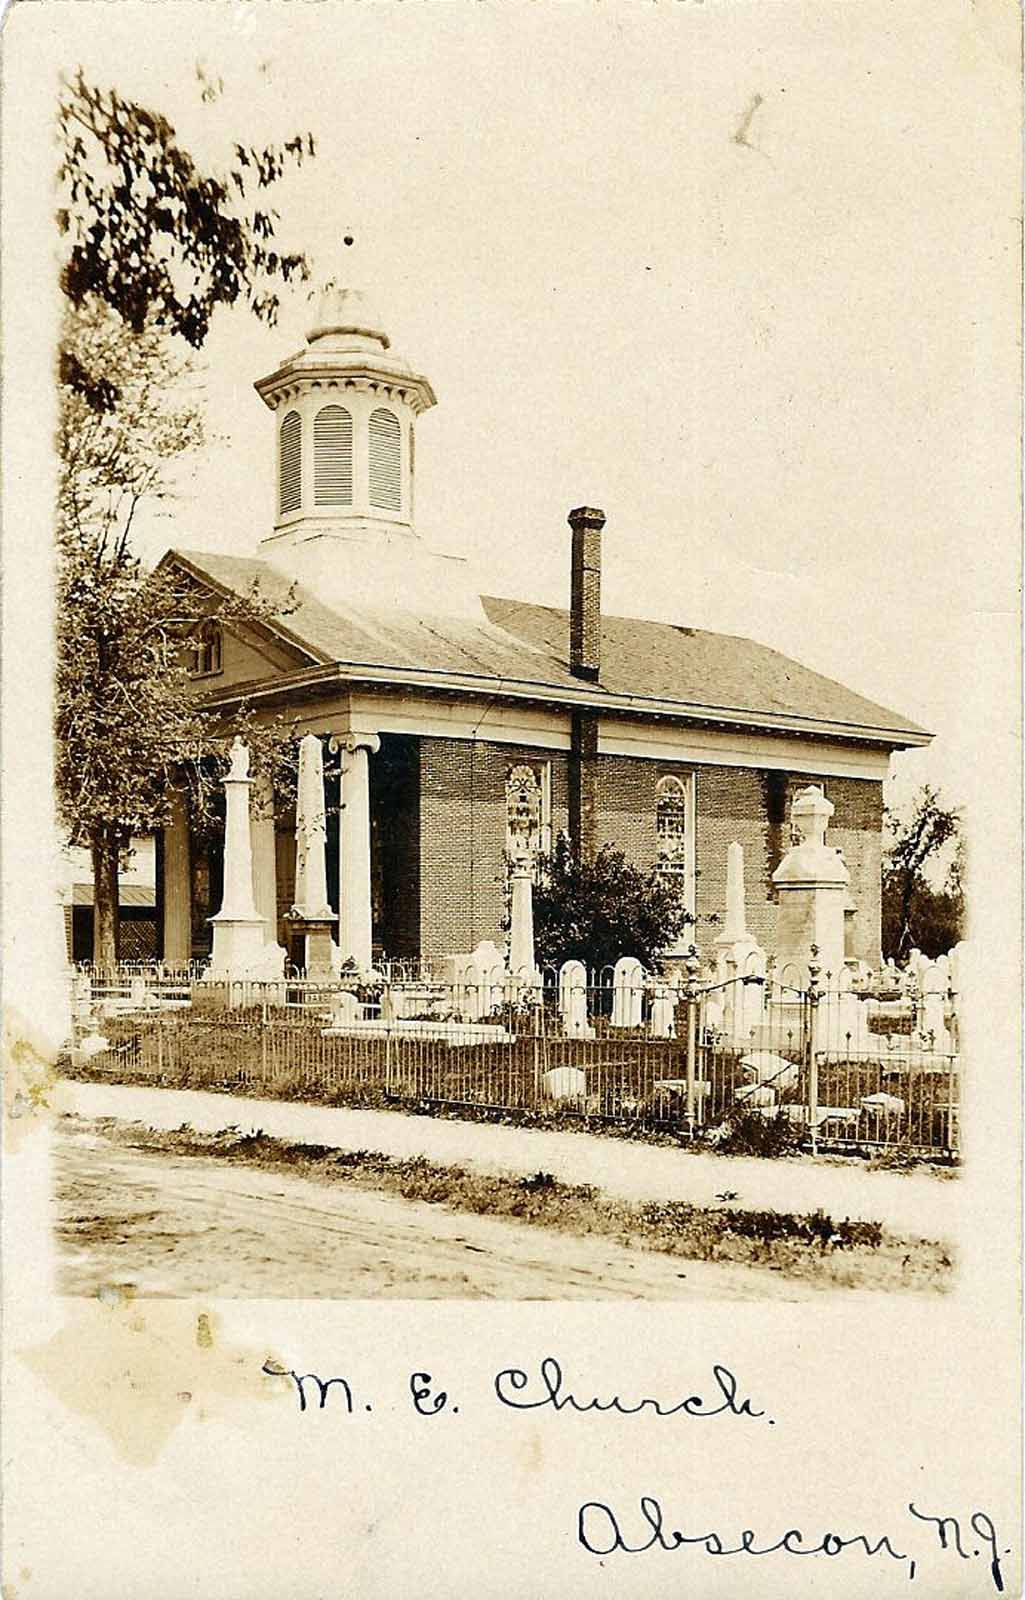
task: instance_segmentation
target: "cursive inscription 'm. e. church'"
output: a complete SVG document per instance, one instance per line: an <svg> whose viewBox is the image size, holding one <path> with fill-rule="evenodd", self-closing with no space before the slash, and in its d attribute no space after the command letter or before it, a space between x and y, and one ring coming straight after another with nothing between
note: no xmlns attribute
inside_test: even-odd
<svg viewBox="0 0 1025 1600"><path fill-rule="evenodd" d="M723 1364L713 1363L711 1381L701 1392L679 1393L667 1399L646 1395L595 1394L590 1387L566 1382L560 1362L553 1356L543 1357L535 1371L510 1365L496 1373L492 1383L493 1395L502 1406L516 1412L547 1410L557 1414L611 1413L623 1417L643 1415L667 1418L682 1416L703 1420L727 1416L750 1420L765 1419L770 1427L775 1421L743 1393L737 1377ZM300 1412L328 1409L329 1395L334 1401L332 1409L350 1415L374 1412L373 1403L364 1397L357 1401L351 1380L337 1375L329 1377L287 1369L268 1359L262 1369L266 1376L288 1379L294 1386ZM439 1387L430 1372L418 1371L408 1376L408 1393L415 1412L422 1416L459 1415L448 1391Z"/></svg>

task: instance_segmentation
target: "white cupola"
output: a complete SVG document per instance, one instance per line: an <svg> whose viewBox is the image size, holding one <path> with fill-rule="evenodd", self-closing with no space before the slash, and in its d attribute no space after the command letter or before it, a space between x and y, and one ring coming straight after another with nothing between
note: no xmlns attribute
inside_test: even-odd
<svg viewBox="0 0 1025 1600"><path fill-rule="evenodd" d="M277 471L273 530L261 542L259 555L335 609L387 616L397 611L457 619L487 628L476 577L466 558L432 549L414 527L415 426L419 415L437 403L431 384L393 351L382 321L362 293L329 285L323 292L304 347L254 386L274 415Z"/></svg>
<svg viewBox="0 0 1025 1600"><path fill-rule="evenodd" d="M414 496L415 426L418 415L436 403L431 385L394 352L381 320L362 293L329 285L323 292L304 349L284 361L273 373L255 384L256 390L275 415L277 467L274 531L262 545L292 548L314 539L410 538L414 532Z"/></svg>

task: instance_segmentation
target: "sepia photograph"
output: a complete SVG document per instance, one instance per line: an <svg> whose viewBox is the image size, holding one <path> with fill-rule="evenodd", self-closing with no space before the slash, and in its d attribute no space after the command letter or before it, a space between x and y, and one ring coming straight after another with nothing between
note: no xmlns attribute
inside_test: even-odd
<svg viewBox="0 0 1025 1600"><path fill-rule="evenodd" d="M8 625L6 766L33 772L28 836L8 813L6 938L33 922L33 984L8 986L8 1139L46 1127L37 1196L55 1301L145 1320L151 1302L195 1302L197 1349L217 1337L212 1302L503 1302L628 1302L860 1318L858 1339L963 1305L967 1261L1018 1283L1015 1254L988 1255L986 1182L1020 1183L1019 878L1020 18L1003 4L867 5L425 5L173 0L70 6L23 1L8 7L4 63L8 162L20 106L31 107L33 181L19 168L5 206L6 370L32 379L7 393L6 569L37 570L53 595ZM294 1380L301 1412L314 1405L299 1354L267 1342L260 1381ZM11 666L13 639L44 694L33 712ZM739 1418L740 1377L717 1365L716 1395ZM561 1368L549 1351L541 1374L556 1411ZM40 473L16 456L27 419ZM346 1592L404 1594L379 1578Z"/></svg>
<svg viewBox="0 0 1025 1600"><path fill-rule="evenodd" d="M920 481L919 454L945 453L965 421L963 404L924 419L910 389L884 431L878 415L904 351L949 363L951 284L912 309L892 235L872 302L849 309L843 266L789 257L772 141L792 136L794 85L753 94L707 152L676 113L679 160L629 198L614 167L599 179L609 213L582 229L572 185L540 248L502 164L555 177L547 136L513 154L523 111L467 84L462 114L489 117L482 154L463 146L459 198L475 224L420 234L409 205L438 217L454 184L429 147L435 100L421 77L408 166L380 159L374 89L313 127L258 31L246 52L182 64L172 84L73 66L56 101L61 282L57 793L73 1033L65 1067L74 1087L56 1171L63 1290L303 1296L799 1296L847 1287L941 1292L951 1284L960 1134L965 832L949 694L935 680L935 633L937 541L957 523L941 477ZM856 214L870 176L847 166L820 220L820 251L860 249ZM581 157L605 120L643 114L639 81L577 129ZM793 590L829 567L811 618ZM734 304L712 350L706 318L724 297ZM757 399L721 404L757 373ZM277 141L240 142L271 117ZM767 272L755 220L779 254ZM816 286L812 328L798 272Z"/></svg>

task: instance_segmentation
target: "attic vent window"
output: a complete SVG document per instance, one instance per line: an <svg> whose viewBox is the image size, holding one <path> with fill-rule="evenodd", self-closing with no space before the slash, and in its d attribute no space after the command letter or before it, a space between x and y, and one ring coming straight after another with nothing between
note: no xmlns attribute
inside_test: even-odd
<svg viewBox="0 0 1025 1600"><path fill-rule="evenodd" d="M319 410L314 421L314 499L317 506L351 505L353 497L353 423L351 413L340 406L332 405Z"/></svg>
<svg viewBox="0 0 1025 1600"><path fill-rule="evenodd" d="M202 677L220 673L222 669L222 632L220 626L212 621L201 625L192 641L191 648L191 657L188 670L191 677Z"/></svg>
<svg viewBox="0 0 1025 1600"><path fill-rule="evenodd" d="M398 512L401 508L401 439L399 422L392 412L379 407L371 415L369 423L369 464L370 502L373 507Z"/></svg>
<svg viewBox="0 0 1025 1600"><path fill-rule="evenodd" d="M279 502L281 516L299 509L301 504L301 422L298 412L290 411L281 423L280 438Z"/></svg>

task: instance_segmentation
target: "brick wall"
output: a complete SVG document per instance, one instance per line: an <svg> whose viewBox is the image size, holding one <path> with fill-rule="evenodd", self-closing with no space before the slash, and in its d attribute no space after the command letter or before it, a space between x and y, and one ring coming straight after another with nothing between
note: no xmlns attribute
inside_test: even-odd
<svg viewBox="0 0 1025 1600"><path fill-rule="evenodd" d="M502 940L507 773L514 764L551 765L553 833L568 830L568 754L503 744L428 737L398 741L375 773L375 887L382 911L374 932L391 955L467 952L483 939ZM836 809L827 840L844 851L855 902L853 953L875 965L879 960L882 791L878 781L712 766L690 766L617 756L598 758L598 843L618 846L639 866L652 867L656 857L655 785L663 774L696 775L697 944L704 950L719 930L709 919L725 910L726 847L735 839L744 847L748 925L757 940L772 949L778 909L770 877L789 844L789 809L795 791L811 782L821 782ZM193 863L194 946L203 950L210 944L207 918L216 907L220 863L217 850L195 849ZM277 824L279 939L286 933L281 918L294 897L294 823L286 817ZM337 891L337 818L329 817L328 886L334 904Z"/></svg>
<svg viewBox="0 0 1025 1600"><path fill-rule="evenodd" d="M697 943L707 947L719 929L708 918L725 910L726 850L735 839L744 847L748 925L757 940L772 948L778 909L770 876L789 845L791 800L798 789L819 781L836 809L827 842L842 849L851 875L851 890L856 906L854 953L876 965L879 960L880 881L882 793L879 781L772 772L763 769L683 765L629 757L601 756L598 765L598 844L614 843L641 867L653 866L656 855L655 786L660 776L696 774ZM505 745L425 738L420 741L421 948L429 954L471 950L481 939L501 940L506 775L511 765L551 760L554 832L567 828L567 755Z"/></svg>
<svg viewBox="0 0 1025 1600"><path fill-rule="evenodd" d="M877 781L806 774L788 774L761 769L739 769L711 766L696 768L698 941L702 944L716 932L706 919L713 913L722 914L725 904L726 850L735 839L744 849L748 929L765 948L773 948L778 907L771 877L790 844L790 805L796 792L814 782L822 785L835 810L826 843L842 850L851 876L851 894L858 907L854 922L854 954L875 965L880 961L882 785Z"/></svg>
<svg viewBox="0 0 1025 1600"><path fill-rule="evenodd" d="M536 767L550 761L552 773L552 818L554 834L568 829L567 790L567 753L503 744L427 737L420 739L420 910L421 948L425 954L464 953L486 938L501 944L506 823L506 780L510 767L523 762Z"/></svg>

